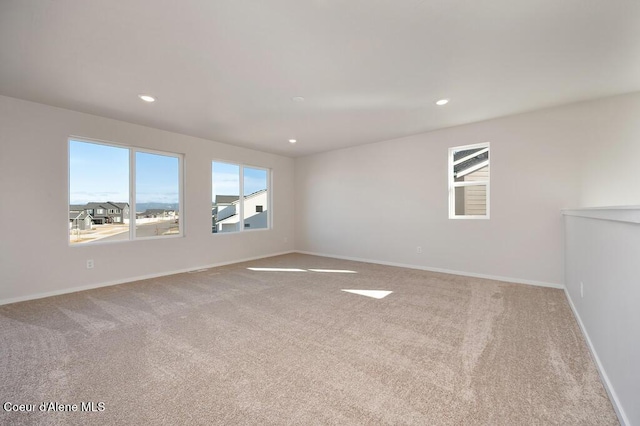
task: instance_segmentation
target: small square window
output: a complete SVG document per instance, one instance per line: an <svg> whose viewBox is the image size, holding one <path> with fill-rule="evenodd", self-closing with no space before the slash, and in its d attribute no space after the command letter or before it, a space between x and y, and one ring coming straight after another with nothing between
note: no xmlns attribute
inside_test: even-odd
<svg viewBox="0 0 640 426"><path fill-rule="evenodd" d="M260 213L263 212L263 206L261 205L257 205L256 208L256 213Z"/></svg>

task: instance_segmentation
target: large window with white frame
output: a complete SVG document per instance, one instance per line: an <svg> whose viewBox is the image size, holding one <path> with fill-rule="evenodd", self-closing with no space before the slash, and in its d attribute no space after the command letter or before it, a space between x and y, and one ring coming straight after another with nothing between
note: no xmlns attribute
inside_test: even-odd
<svg viewBox="0 0 640 426"><path fill-rule="evenodd" d="M182 211L182 182L183 158L181 154L160 152L93 141L69 139L69 242L73 245L182 235L182 223L179 219Z"/></svg>
<svg viewBox="0 0 640 426"><path fill-rule="evenodd" d="M270 173L268 169L216 161L212 161L212 233L220 233L239 232L258 229L270 229Z"/></svg>
<svg viewBox="0 0 640 426"><path fill-rule="evenodd" d="M448 174L449 190L449 219L488 219L490 211L490 142L449 148Z"/></svg>

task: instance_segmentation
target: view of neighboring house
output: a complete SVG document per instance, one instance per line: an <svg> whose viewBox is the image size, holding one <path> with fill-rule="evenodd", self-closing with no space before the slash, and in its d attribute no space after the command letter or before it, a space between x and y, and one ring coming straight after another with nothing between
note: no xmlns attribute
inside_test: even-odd
<svg viewBox="0 0 640 426"><path fill-rule="evenodd" d="M217 222L230 217L236 214L237 204L238 204L239 196L235 195L216 195L215 202L212 208L212 212L213 224L215 225Z"/></svg>
<svg viewBox="0 0 640 426"><path fill-rule="evenodd" d="M70 224L69 222L70 229L75 230L86 230L91 228L92 222L92 216L84 211L83 209L77 209L78 206L70 206L69 218Z"/></svg>
<svg viewBox="0 0 640 426"><path fill-rule="evenodd" d="M454 156L454 161L467 159L459 163L454 165L454 177L456 182L464 181L466 182L475 181L480 184L456 188L455 197L455 215L485 215L487 211L487 186L481 183L489 181L489 153L488 148L475 148L456 152Z"/></svg>
<svg viewBox="0 0 640 426"><path fill-rule="evenodd" d="M111 202L91 202L84 205L69 205L70 217L70 222L73 213L79 213L83 212L92 218L89 220L98 225L110 223L126 223L129 219L129 203L121 203Z"/></svg>
<svg viewBox="0 0 640 426"><path fill-rule="evenodd" d="M212 210L212 229L214 233L223 232L231 232L239 230L239 196L227 195L217 195ZM248 195L244 198L244 209L243 216L245 228L258 229L268 227L267 204L267 190L264 189Z"/></svg>
<svg viewBox="0 0 640 426"><path fill-rule="evenodd" d="M108 202L91 202L81 205L69 205L69 215L70 229L77 230L90 230L92 225L119 224L128 224L130 219L130 207L128 203ZM177 221L177 211L174 209L148 209L143 212L136 213L136 219L139 219L139 223L144 223L153 222L158 219L173 219Z"/></svg>

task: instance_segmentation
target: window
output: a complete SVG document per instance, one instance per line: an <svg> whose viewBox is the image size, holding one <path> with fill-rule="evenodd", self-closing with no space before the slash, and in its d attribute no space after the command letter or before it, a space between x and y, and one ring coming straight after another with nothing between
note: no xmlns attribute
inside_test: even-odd
<svg viewBox="0 0 640 426"><path fill-rule="evenodd" d="M150 209L157 209L155 214L149 215L152 217L136 220L135 234L139 237L153 237L180 234L179 223L175 223L179 213L180 177L180 158L174 155L163 155L138 151L135 155L136 174L135 183L136 212L144 212Z"/></svg>
<svg viewBox="0 0 640 426"><path fill-rule="evenodd" d="M489 198L490 190L489 159L490 143L478 144L449 148L449 157L448 177L449 185L449 219L463 218L476 219L489 219Z"/></svg>
<svg viewBox="0 0 640 426"><path fill-rule="evenodd" d="M212 165L212 233L218 233L237 232L245 230L262 229L269 229L270 218L268 214L269 196L269 171L265 169L214 161Z"/></svg>
<svg viewBox="0 0 640 426"><path fill-rule="evenodd" d="M225 232L232 232L239 231L239 222L238 218L240 194L240 166L221 162L212 162L212 232L216 233Z"/></svg>
<svg viewBox="0 0 640 426"><path fill-rule="evenodd" d="M268 202L268 175L267 170L250 167L243 167L244 198L243 207L244 215L243 215L245 227L255 229L263 229L268 228L268 215L266 206ZM261 208L259 212L257 208L259 204Z"/></svg>
<svg viewBox="0 0 640 426"><path fill-rule="evenodd" d="M182 175L182 156L177 154L150 152L145 150L70 139L69 144L69 197L70 211L78 206L91 215L81 225L70 213L69 238L70 244L101 242L182 235L181 227L177 218L181 211ZM146 219L142 213L149 209L162 209L169 214Z"/></svg>

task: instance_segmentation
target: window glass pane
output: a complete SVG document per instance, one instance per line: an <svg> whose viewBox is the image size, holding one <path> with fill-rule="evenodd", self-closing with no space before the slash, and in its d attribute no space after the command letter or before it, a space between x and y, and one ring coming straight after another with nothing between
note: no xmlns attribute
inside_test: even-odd
<svg viewBox="0 0 640 426"><path fill-rule="evenodd" d="M454 160L454 179L456 182L465 181L489 181L489 152L488 147L483 147L479 148L458 150L453 152Z"/></svg>
<svg viewBox="0 0 640 426"><path fill-rule="evenodd" d="M244 223L245 230L254 229L261 229L268 228L268 192L267 187L268 183L267 170L247 167L244 167Z"/></svg>
<svg viewBox="0 0 640 426"><path fill-rule="evenodd" d="M461 216L468 215L486 215L487 209L487 189L486 185L470 185L472 186L455 187L455 215Z"/></svg>
<svg viewBox="0 0 640 426"><path fill-rule="evenodd" d="M238 206L240 194L240 166L221 162L212 162L212 232L217 233L239 231L239 206Z"/></svg>
<svg viewBox="0 0 640 426"><path fill-rule="evenodd" d="M129 239L129 149L72 140L69 144L69 240L72 244L88 243L98 241L102 242ZM108 213L118 208L119 213Z"/></svg>
<svg viewBox="0 0 640 426"><path fill-rule="evenodd" d="M136 238L175 235L179 235L180 195L179 159L173 156L136 152L136 214Z"/></svg>

